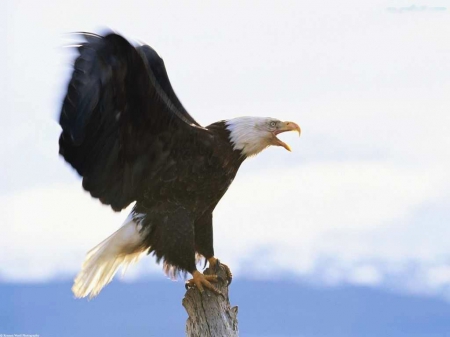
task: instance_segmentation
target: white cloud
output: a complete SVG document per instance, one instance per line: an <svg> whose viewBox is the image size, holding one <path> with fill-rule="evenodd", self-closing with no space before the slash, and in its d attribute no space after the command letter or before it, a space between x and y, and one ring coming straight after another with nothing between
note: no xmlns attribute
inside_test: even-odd
<svg viewBox="0 0 450 337"><path fill-rule="evenodd" d="M446 265L442 265L431 268L428 270L427 277L428 284L435 287L450 286L450 265L448 264Z"/></svg>
<svg viewBox="0 0 450 337"><path fill-rule="evenodd" d="M370 286L377 285L382 281L382 276L379 270L377 270L374 266L368 265L355 268L349 276L349 282L359 285L366 285Z"/></svg>
<svg viewBox="0 0 450 337"><path fill-rule="evenodd" d="M444 170L430 171L379 163L329 163L305 165L293 169L268 171L258 174L246 174L238 177L215 212L215 226L217 252L233 262L237 275L272 274L282 271L306 277L313 275L326 283L357 282L357 278L347 275L360 275L358 269L361 264L377 268L381 274L395 275L402 265L412 263L420 264L433 262L449 252L445 246L435 244L444 233L438 230L433 231L433 223L428 224L432 238L426 243L415 242L413 238L420 237L425 224L415 225L414 218L422 205L441 198L449 181ZM372 283L381 282L384 277L372 277Z"/></svg>

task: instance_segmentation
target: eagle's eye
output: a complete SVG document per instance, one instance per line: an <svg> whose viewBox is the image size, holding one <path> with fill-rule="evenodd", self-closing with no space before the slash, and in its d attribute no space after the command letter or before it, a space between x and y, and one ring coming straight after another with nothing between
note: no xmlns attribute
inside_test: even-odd
<svg viewBox="0 0 450 337"><path fill-rule="evenodd" d="M277 123L275 121L271 121L273 122L270 122L270 126L273 127L275 127Z"/></svg>

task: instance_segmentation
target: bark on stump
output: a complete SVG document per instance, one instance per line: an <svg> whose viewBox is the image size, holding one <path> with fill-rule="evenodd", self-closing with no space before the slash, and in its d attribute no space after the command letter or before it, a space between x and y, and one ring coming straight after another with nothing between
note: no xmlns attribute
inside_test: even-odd
<svg viewBox="0 0 450 337"><path fill-rule="evenodd" d="M224 296L217 295L206 288L202 295L196 287L187 290L182 302L189 316L186 323L186 337L238 337L238 322L237 320L238 306L232 307L231 308L228 295L228 287L226 279L226 273L221 269L217 275L224 280L213 284L222 292ZM207 275L213 274L209 267L203 274Z"/></svg>

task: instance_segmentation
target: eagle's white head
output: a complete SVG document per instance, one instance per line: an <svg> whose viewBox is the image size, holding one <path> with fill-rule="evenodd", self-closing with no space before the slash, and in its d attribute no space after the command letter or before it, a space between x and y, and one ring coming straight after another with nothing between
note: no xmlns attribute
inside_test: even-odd
<svg viewBox="0 0 450 337"><path fill-rule="evenodd" d="M239 117L226 121L226 126L230 133L230 141L232 142L234 150L241 150L241 153L247 157L254 156L269 146L273 145L284 147L286 150L291 151L290 147L285 143L276 137L277 134L288 131L297 131L300 136L301 131L300 127L294 122L283 122L274 118L262 117Z"/></svg>

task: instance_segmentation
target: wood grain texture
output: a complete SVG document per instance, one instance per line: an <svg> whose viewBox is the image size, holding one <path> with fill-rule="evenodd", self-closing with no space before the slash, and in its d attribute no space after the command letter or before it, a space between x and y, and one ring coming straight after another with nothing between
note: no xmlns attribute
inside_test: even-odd
<svg viewBox="0 0 450 337"><path fill-rule="evenodd" d="M223 296L217 295L206 289L202 295L197 288L192 288L187 290L182 302L189 316L186 323L186 336L191 337L224 337L226 336L235 337L239 336L237 316L238 310L237 306L231 307L229 300L229 290L226 279L225 271L221 270L216 274L224 280L213 284L222 292ZM214 274L209 268L203 273L206 275Z"/></svg>

